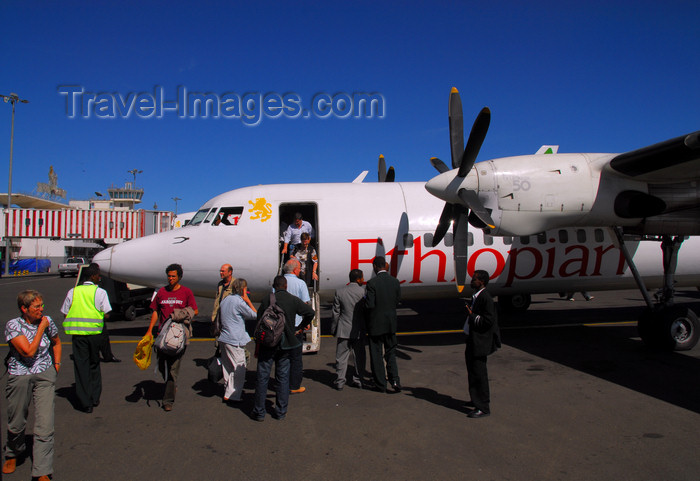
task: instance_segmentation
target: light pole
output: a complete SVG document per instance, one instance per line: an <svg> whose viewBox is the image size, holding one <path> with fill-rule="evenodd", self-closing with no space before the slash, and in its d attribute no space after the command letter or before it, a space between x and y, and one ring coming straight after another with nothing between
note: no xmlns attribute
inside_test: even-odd
<svg viewBox="0 0 700 481"><path fill-rule="evenodd" d="M132 174L134 178L133 188L136 189L136 175L144 172L142 170L134 169L133 169L128 171L127 172Z"/></svg>
<svg viewBox="0 0 700 481"><path fill-rule="evenodd" d="M171 199L175 201L175 216L177 216L178 211L177 202L182 199L178 197L174 197Z"/></svg>
<svg viewBox="0 0 700 481"><path fill-rule="evenodd" d="M11 137L10 151L9 168L8 193L7 202L7 211L6 215L9 215L9 211L11 207L12 181L13 151L14 124L15 112L15 105L17 102L24 103L29 103L29 101L25 99L20 99L16 93L12 93L9 95L1 95L5 103L10 102L12 106ZM7 232L5 232L6 251L5 262L5 275L9 275L10 254L11 246L10 240ZM6 228L10 226L6 223Z"/></svg>

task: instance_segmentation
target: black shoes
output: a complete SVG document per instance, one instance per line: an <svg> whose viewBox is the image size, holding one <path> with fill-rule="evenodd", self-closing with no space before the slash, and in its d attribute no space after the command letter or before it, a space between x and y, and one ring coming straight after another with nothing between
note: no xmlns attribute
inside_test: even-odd
<svg viewBox="0 0 700 481"><path fill-rule="evenodd" d="M114 356L112 356L112 357L108 359L105 359L101 362L109 363L107 362L119 363L122 361Z"/></svg>
<svg viewBox="0 0 700 481"><path fill-rule="evenodd" d="M467 417L470 418L479 418L486 417L490 415L490 413L485 412L478 409L476 409L468 414Z"/></svg>
<svg viewBox="0 0 700 481"><path fill-rule="evenodd" d="M402 388L399 382L392 382L391 385L395 393L397 393L401 392Z"/></svg>

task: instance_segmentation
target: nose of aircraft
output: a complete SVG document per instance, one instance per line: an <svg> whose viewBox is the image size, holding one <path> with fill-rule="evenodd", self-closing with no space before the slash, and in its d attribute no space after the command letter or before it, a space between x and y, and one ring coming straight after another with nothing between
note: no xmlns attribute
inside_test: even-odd
<svg viewBox="0 0 700 481"><path fill-rule="evenodd" d="M166 232L130 240L99 252L93 259L100 267L101 273L114 280L144 285L151 285L162 281L162 267L168 265L168 249L164 247L171 243L172 232Z"/></svg>
<svg viewBox="0 0 700 481"><path fill-rule="evenodd" d="M105 276L110 277L112 248L108 248L96 254L93 258L93 262L98 264L100 267L101 274Z"/></svg>

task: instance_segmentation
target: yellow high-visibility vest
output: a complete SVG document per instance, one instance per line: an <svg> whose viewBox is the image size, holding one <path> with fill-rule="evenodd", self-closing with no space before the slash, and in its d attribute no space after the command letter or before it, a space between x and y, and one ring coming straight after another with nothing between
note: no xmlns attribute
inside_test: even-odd
<svg viewBox="0 0 700 481"><path fill-rule="evenodd" d="M104 313L98 310L95 306L95 297L98 285L81 285L75 287L73 293L72 303L66 318L63 323L66 334L73 335L92 335L101 334L104 322Z"/></svg>

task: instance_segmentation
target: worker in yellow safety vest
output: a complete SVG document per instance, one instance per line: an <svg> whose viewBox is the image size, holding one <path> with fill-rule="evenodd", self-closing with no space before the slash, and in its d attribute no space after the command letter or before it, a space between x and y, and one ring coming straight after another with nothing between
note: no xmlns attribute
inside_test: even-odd
<svg viewBox="0 0 700 481"><path fill-rule="evenodd" d="M105 318L112 309L106 291L98 286L100 279L99 264L92 263L83 271L89 280L69 291L60 311L66 316L63 324L66 334L73 335L72 340L76 393L80 409L87 413L91 413L95 407L99 405L102 387L99 352L103 338L102 334Z"/></svg>

